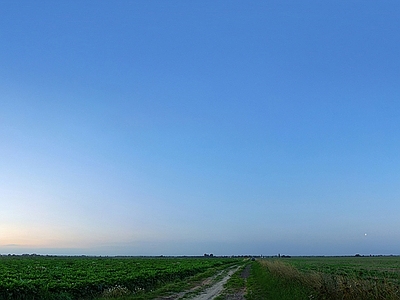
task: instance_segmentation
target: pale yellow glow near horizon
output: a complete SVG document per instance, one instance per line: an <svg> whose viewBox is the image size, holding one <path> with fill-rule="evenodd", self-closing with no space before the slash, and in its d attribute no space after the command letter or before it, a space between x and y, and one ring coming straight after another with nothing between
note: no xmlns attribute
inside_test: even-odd
<svg viewBox="0 0 400 300"><path fill-rule="evenodd" d="M8 225L1 227L0 232L1 237L0 244L4 246L9 245L15 245L19 247L31 247L35 248L44 247L56 248L85 247L89 247L95 242L94 239L89 236L85 236L64 230L57 230L50 228L31 228L23 226Z"/></svg>
<svg viewBox="0 0 400 300"><path fill-rule="evenodd" d="M92 229L72 230L69 228L59 228L57 229L49 227L33 227L10 224L3 224L0 228L0 246L6 247L10 246L26 248L87 248L116 243L133 243L148 240L158 240L159 237L153 233L142 231L133 232L132 230L106 231L102 230L96 231Z"/></svg>
<svg viewBox="0 0 400 300"><path fill-rule="evenodd" d="M30 234L32 233L27 230L22 230L22 228L18 228L17 226L9 225L2 225L0 229L0 244L3 246L13 245L18 246L26 246L31 247L35 245L36 244L40 247L40 243Z"/></svg>

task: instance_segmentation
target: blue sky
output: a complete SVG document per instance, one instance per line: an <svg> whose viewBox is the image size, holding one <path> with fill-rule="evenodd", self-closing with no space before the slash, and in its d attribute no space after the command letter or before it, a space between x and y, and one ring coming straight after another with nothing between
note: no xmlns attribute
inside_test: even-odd
<svg viewBox="0 0 400 300"><path fill-rule="evenodd" d="M41 1L3 1L0 12L0 253L127 255L277 254L308 255L400 254L400 100L400 34L400 3L395 1L189 1Z"/></svg>

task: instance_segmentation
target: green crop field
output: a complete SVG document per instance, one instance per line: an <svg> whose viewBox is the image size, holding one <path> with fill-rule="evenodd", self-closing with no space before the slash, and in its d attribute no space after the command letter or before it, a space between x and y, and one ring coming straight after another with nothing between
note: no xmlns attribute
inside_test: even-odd
<svg viewBox="0 0 400 300"><path fill-rule="evenodd" d="M233 265L244 266L231 279L227 286L227 292L217 299L230 299L229 294L247 293L245 299L252 300L275 299L279 300L290 299L347 299L351 300L386 299L400 299L400 257L302 257L257 259L256 261L226 258L170 258L166 257L150 258L116 257L62 257L28 256L0 256L0 299L58 300L65 299L154 299L162 295L170 295L190 287L188 279L201 280ZM246 277L242 276L243 270L250 265L248 273Z"/></svg>
<svg viewBox="0 0 400 300"><path fill-rule="evenodd" d="M317 271L315 272L325 273L337 276L343 276L347 278L351 278L367 280L388 281L396 284L400 284L400 257L392 256L394 257L383 256L379 257L320 257L298 258L290 258L290 264L294 266L299 270L304 272Z"/></svg>
<svg viewBox="0 0 400 300"><path fill-rule="evenodd" d="M225 258L114 258L88 257L55 257L33 256L1 256L0 261L0 299L91 299L100 297L129 296L144 294L172 282L176 282L206 271L211 269L222 268L238 262L238 260Z"/></svg>
<svg viewBox="0 0 400 300"><path fill-rule="evenodd" d="M260 259L253 263L251 276L248 281L248 299L346 299L400 299L400 257L385 257L304 257Z"/></svg>

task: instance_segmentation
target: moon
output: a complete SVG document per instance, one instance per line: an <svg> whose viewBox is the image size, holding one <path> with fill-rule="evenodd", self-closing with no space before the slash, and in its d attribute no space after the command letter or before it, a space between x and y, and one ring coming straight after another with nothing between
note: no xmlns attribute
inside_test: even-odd
<svg viewBox="0 0 400 300"><path fill-rule="evenodd" d="M364 236L367 236L367 233L365 233Z"/></svg>

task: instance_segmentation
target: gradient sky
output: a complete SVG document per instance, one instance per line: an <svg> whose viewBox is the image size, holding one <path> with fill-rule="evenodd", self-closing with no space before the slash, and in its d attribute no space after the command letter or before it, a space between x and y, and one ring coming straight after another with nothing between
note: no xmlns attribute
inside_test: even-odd
<svg viewBox="0 0 400 300"><path fill-rule="evenodd" d="M400 254L400 1L392 1L128 1L1 1L0 13L0 253L80 254L97 255L203 255L259 254L318 255Z"/></svg>

